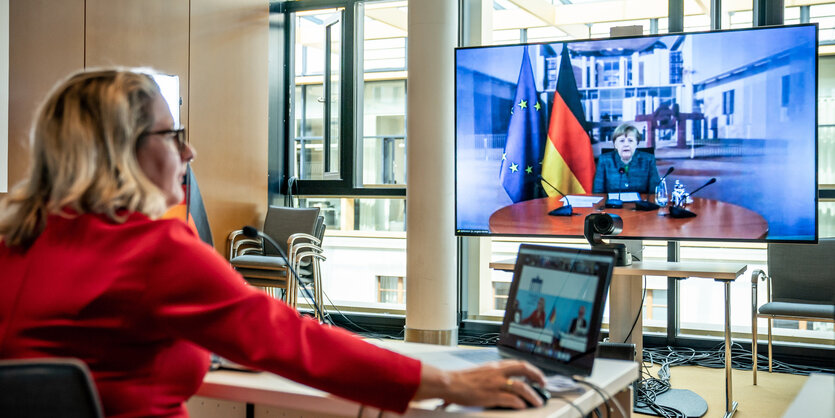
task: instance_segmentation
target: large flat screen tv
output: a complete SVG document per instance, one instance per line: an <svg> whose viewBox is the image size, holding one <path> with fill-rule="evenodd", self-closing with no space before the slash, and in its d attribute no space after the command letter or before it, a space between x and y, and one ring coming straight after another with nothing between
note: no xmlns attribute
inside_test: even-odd
<svg viewBox="0 0 835 418"><path fill-rule="evenodd" d="M625 224L619 237L637 239L767 241L801 242L817 240L817 25L801 25L534 44L456 48L456 126L455 145L456 235L548 236L582 236L584 215L603 212L619 215ZM666 185L671 203L655 210L657 184ZM557 216L567 201L572 207L573 216ZM670 209L676 198L684 212Z"/></svg>

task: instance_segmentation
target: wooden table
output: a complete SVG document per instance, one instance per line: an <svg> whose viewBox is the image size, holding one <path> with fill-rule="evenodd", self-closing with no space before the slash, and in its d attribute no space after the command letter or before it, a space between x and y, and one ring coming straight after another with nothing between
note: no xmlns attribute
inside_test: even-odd
<svg viewBox="0 0 835 418"><path fill-rule="evenodd" d="M615 266L609 292L609 337L611 342L627 342L635 344L638 362L642 360L642 285L641 278L645 275L652 275L685 278L691 277L712 279L723 283L725 315L724 322L725 358L731 359L730 297L731 283L746 271L748 265L731 262L713 262L691 261L683 262L646 261L636 262L629 266ZM726 408L725 418L730 417L735 413L737 405L732 396L732 369L730 360L725 362ZM497 270L514 271L515 259L489 263L490 267Z"/></svg>
<svg viewBox="0 0 835 418"><path fill-rule="evenodd" d="M739 239L762 239L768 234L768 224L760 214L740 206L722 201L695 197L692 204L688 204L686 208L699 216L689 218L673 218L665 215L666 209L647 211L635 211L633 203L625 202L622 209L605 209L605 212L619 215L623 220L623 230L618 237L666 239L689 238L718 239L728 238ZM573 207L574 216L550 216L548 212L563 205L559 197L551 197L529 200L506 206L493 213L489 220L490 232L496 234L531 235L583 236L584 221L587 214L602 212L605 199L604 195L596 195L604 198L593 207Z"/></svg>
<svg viewBox="0 0 835 418"><path fill-rule="evenodd" d="M312 416L328 415L333 416L356 417L360 414L360 405L266 372L254 373L231 371L214 371L207 374L197 396L304 411ZM477 408L450 407L438 410L441 400L430 400L414 402L403 416L408 417L446 416L499 417L570 417L575 418L579 415L575 406L587 414L603 403L603 399L592 389L579 392L573 392L562 397L554 396L544 407L517 411L500 411ZM634 362L606 359L597 359L589 380L619 401L627 416L631 416L632 406L631 383L639 377L638 364ZM445 354L462 348L435 345L374 340L369 342L422 360L442 368L450 368L448 363L440 360L438 354ZM378 416L379 411L373 408L363 408L362 416ZM381 416L392 417L399 415L386 412ZM460 359L465 367L466 360Z"/></svg>

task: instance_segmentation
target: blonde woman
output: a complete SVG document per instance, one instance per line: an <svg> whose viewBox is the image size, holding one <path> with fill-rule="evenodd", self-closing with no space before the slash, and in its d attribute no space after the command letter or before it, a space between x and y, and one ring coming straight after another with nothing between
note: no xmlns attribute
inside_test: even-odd
<svg viewBox="0 0 835 418"><path fill-rule="evenodd" d="M657 169L655 155L637 149L638 144L642 141L642 135L635 126L628 123L623 123L617 127L613 133L614 152L605 153L600 156L597 165L593 185L593 193L635 192L642 193L653 193L655 188L660 181L660 177Z"/></svg>
<svg viewBox="0 0 835 418"><path fill-rule="evenodd" d="M28 177L0 205L0 358L78 357L90 367L107 416L187 416L183 402L195 393L209 367L209 350L245 365L263 369L364 404L402 413L412 399L439 398L458 404L523 408L526 401L539 406L543 402L525 382L510 378L518 375L543 385L542 373L526 362L507 361L449 373L366 343L350 333L303 318L286 305L250 287L210 246L203 244L181 220L157 220L164 211L184 199L181 184L188 163L195 155L181 128L177 127L151 75L139 70L109 69L77 73L56 86L38 112L32 133L32 158Z"/></svg>

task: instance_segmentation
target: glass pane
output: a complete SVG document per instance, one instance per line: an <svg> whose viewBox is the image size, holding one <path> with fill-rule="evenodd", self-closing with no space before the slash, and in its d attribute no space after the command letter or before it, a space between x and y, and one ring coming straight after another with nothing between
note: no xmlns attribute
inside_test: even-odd
<svg viewBox="0 0 835 418"><path fill-rule="evenodd" d="M384 236L356 233L347 233L343 231L332 231L329 226L323 241L324 253L328 259L322 263L322 276L324 292L333 303L340 307L350 306L368 309L386 309L382 312L405 313L406 242L405 234ZM402 284L394 282L391 287L381 287L378 279L382 276L397 279L404 278Z"/></svg>
<svg viewBox="0 0 835 418"><path fill-rule="evenodd" d="M324 217L328 232L338 231L347 232L354 231L390 233L402 233L406 231L405 216L405 198L351 198L329 197L313 197L299 196L298 207L320 207L320 214Z"/></svg>
<svg viewBox="0 0 835 418"><path fill-rule="evenodd" d="M384 1L366 4L364 17L363 50L364 81L363 94L362 181L364 185L406 185L406 49L408 10L407 1Z"/></svg>
<svg viewBox="0 0 835 418"><path fill-rule="evenodd" d="M755 243L731 243L712 242L708 243L682 243L681 254L682 261L693 260L709 260L742 262L747 264L748 270L731 284L731 326L733 332L750 332L751 324L750 308L741 308L751 306L751 293L750 274L755 269L766 269L766 245ZM680 313L682 334L702 334L708 331L720 336L724 326L724 287L721 282L702 278L691 278L680 281Z"/></svg>
<svg viewBox="0 0 835 418"><path fill-rule="evenodd" d="M824 43L830 43L835 40L835 3L830 3L828 4L818 4L810 6L809 7L810 22L819 24L819 42Z"/></svg>
<svg viewBox="0 0 835 418"><path fill-rule="evenodd" d="M324 147L326 105L331 113L331 122L327 128L331 138L331 170L338 171L339 155L339 78L341 47L341 23L332 24L341 14L342 9L324 9L297 13L295 17L296 29L294 50L295 62L295 96L292 103L294 119L292 156L295 162L294 175L303 180L322 180L326 171ZM326 45L334 52L330 54L331 71L325 76L327 62ZM325 81L336 87L331 90L329 97L325 98ZM328 31L331 37L328 43Z"/></svg>
<svg viewBox="0 0 835 418"><path fill-rule="evenodd" d="M326 28L327 36L329 39L329 60L328 64L330 69L328 81L329 83L329 94L327 106L329 106L329 137L330 153L326 163L325 172L330 173L339 172L340 118L340 101L341 59L342 46L341 37L341 22L337 21Z"/></svg>
<svg viewBox="0 0 835 418"><path fill-rule="evenodd" d="M323 154L322 150L323 128L323 110L321 103L323 88L322 84L296 85L295 93L296 101L294 124L294 145L293 149L295 161L295 176L304 179L321 179L323 170Z"/></svg>
<svg viewBox="0 0 835 418"><path fill-rule="evenodd" d="M364 107L363 168L363 184L368 185L404 185L406 181L406 155L405 124L406 84L404 79L393 81L369 81L365 82Z"/></svg>
<svg viewBox="0 0 835 418"><path fill-rule="evenodd" d="M707 1L702 1L698 2L694 1L684 1L684 16L683 27L685 32L706 31L710 30L710 16L711 2Z"/></svg>
<svg viewBox="0 0 835 418"><path fill-rule="evenodd" d="M494 305L494 309L502 311L506 309L507 303L507 299L510 286L510 282L494 282L493 285Z"/></svg>
<svg viewBox="0 0 835 418"><path fill-rule="evenodd" d="M753 26L753 2L749 0L722 0L721 27L723 29L727 29L748 28Z"/></svg>
<svg viewBox="0 0 835 418"><path fill-rule="evenodd" d="M604 6L600 0L587 0L532 2L527 3L505 0L494 0L492 10L485 11L480 24L487 29L481 32L489 34L490 39L482 39L480 44L505 44L525 42L539 42L609 37L611 28L622 26L641 26L641 33L645 34L666 32L668 27L668 6L640 8L629 7L628 1L612 0L606 1Z"/></svg>
<svg viewBox="0 0 835 418"><path fill-rule="evenodd" d="M835 57L831 56L819 58L818 104L818 114L819 132L818 136L819 184L824 185L835 185Z"/></svg>
<svg viewBox="0 0 835 418"><path fill-rule="evenodd" d="M826 202L819 202L819 208L818 212L819 218L819 237L824 238L835 237L835 202L828 201Z"/></svg>

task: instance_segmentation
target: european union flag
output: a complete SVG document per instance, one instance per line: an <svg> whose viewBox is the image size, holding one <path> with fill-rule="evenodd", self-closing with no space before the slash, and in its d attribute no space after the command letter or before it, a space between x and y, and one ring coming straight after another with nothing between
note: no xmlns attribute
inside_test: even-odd
<svg viewBox="0 0 835 418"><path fill-rule="evenodd" d="M537 92L527 46L525 46L508 131L506 144L502 158L500 175L501 183L511 199L515 202L532 199L537 195L538 180L541 170L541 160L543 152L544 134L544 122L546 118L546 112L543 105L539 100Z"/></svg>

